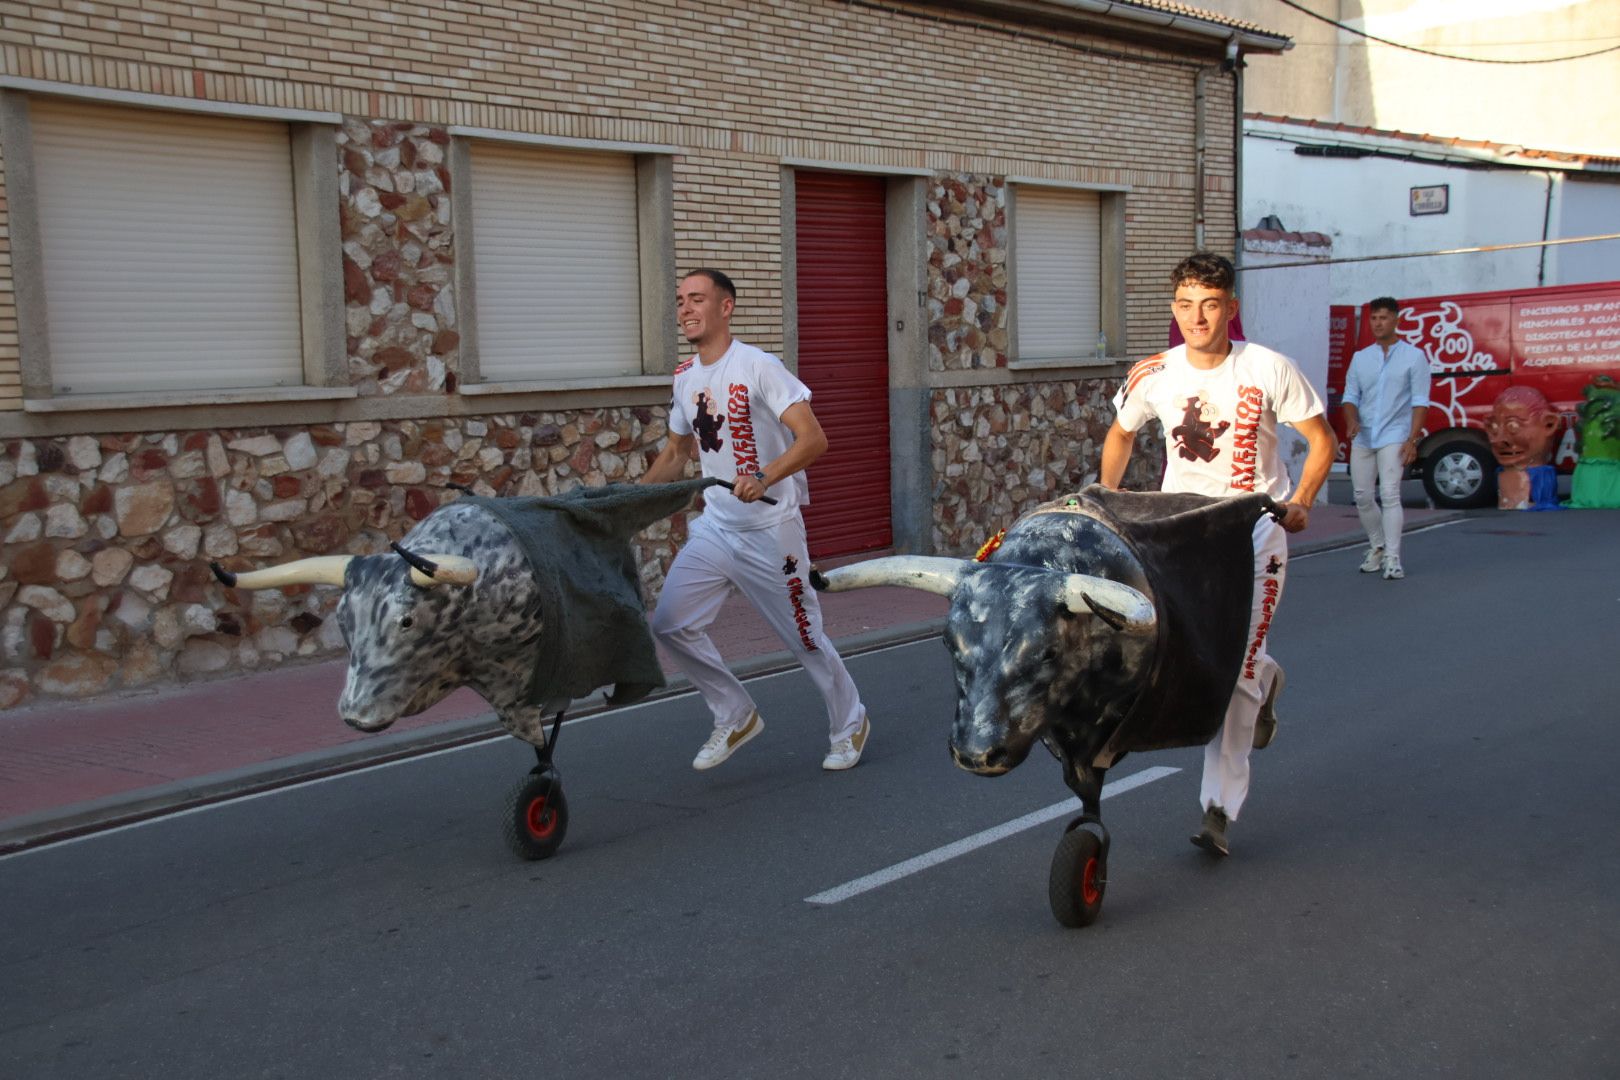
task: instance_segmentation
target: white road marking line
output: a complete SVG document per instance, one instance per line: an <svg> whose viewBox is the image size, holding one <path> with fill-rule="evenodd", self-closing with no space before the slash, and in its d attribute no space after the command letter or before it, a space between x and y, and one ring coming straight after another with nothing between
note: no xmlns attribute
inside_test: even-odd
<svg viewBox="0 0 1620 1080"><path fill-rule="evenodd" d="M832 905L888 884L1010 836L1058 818L1078 813L1079 805L1073 797L865 876L805 898L805 902L820 905ZM1181 771L1178 767L1155 766L1105 784L1101 797L1106 799L1167 777Z"/></svg>

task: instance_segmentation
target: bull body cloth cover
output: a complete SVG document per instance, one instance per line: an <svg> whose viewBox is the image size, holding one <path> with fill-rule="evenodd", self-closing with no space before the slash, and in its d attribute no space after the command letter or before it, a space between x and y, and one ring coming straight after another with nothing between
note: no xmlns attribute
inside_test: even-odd
<svg viewBox="0 0 1620 1080"><path fill-rule="evenodd" d="M687 507L698 492L720 481L701 478L664 484L616 484L595 488L581 488L556 496L465 499L495 515L512 533L527 557L538 588L543 629L527 694L528 703L543 706L562 698L580 699L609 684L608 705L619 706L635 702L666 683L646 617L631 540L642 529Z"/></svg>
<svg viewBox="0 0 1620 1080"><path fill-rule="evenodd" d="M1273 506L1267 495L1216 497L1178 493L1113 491L1094 485L1080 492L1081 509L1113 528L1139 559L1154 593L1159 633L1154 663L1138 699L1125 716L1111 745L1122 753L1206 744L1220 728L1247 650L1254 581L1253 525Z"/></svg>

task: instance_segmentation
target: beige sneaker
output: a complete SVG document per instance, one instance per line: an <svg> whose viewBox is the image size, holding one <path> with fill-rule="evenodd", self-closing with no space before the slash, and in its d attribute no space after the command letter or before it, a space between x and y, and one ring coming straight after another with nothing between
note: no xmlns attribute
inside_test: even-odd
<svg viewBox="0 0 1620 1080"><path fill-rule="evenodd" d="M751 713L749 719L742 727L735 729L715 728L692 762L693 768L700 771L712 768L724 762L739 748L763 730L763 722L757 710Z"/></svg>
<svg viewBox="0 0 1620 1080"><path fill-rule="evenodd" d="M831 771L845 770L853 767L859 762L870 733L869 719L863 714L861 726L852 737L843 739L834 743L822 764L823 769Z"/></svg>
<svg viewBox="0 0 1620 1080"><path fill-rule="evenodd" d="M1383 569L1384 551L1383 547L1371 547L1359 567L1360 573L1378 573Z"/></svg>

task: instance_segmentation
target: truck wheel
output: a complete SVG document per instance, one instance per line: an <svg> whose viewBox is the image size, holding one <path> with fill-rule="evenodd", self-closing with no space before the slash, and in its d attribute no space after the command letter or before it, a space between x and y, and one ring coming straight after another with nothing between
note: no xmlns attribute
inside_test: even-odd
<svg viewBox="0 0 1620 1080"><path fill-rule="evenodd" d="M1445 442L1423 460L1423 481L1426 492L1436 507L1447 509L1467 509L1491 506L1496 500L1496 464L1489 451L1478 443L1464 439Z"/></svg>
<svg viewBox="0 0 1620 1080"><path fill-rule="evenodd" d="M508 845L512 852L525 860L538 860L551 857L561 845L567 832L568 808L560 780L550 773L538 772L526 776L514 787L509 796L503 831Z"/></svg>
<svg viewBox="0 0 1620 1080"><path fill-rule="evenodd" d="M1054 916L1065 927L1078 928L1092 925L1100 914L1106 883L1106 866L1101 857L1101 840L1086 828L1074 828L1064 834L1053 856L1049 876L1049 903Z"/></svg>

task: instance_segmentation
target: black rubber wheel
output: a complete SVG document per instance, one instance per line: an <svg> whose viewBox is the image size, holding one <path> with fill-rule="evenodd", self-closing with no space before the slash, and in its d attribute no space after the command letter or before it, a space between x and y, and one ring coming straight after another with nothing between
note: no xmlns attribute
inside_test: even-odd
<svg viewBox="0 0 1620 1080"><path fill-rule="evenodd" d="M503 832L507 843L512 852L525 860L539 860L548 858L556 852L565 838L568 822L567 803L560 780L550 773L531 773L523 778L512 790L508 800Z"/></svg>
<svg viewBox="0 0 1620 1080"><path fill-rule="evenodd" d="M1091 925L1100 915L1106 884L1106 866L1101 853L1101 841L1095 834L1082 827L1075 827L1064 834L1055 851L1050 869L1048 893L1050 907L1057 920L1066 927L1077 928Z"/></svg>
<svg viewBox="0 0 1620 1080"><path fill-rule="evenodd" d="M1497 499L1496 463L1488 449L1481 443L1466 439L1455 439L1445 442L1424 457L1422 471L1425 492L1436 507L1444 509L1470 509L1493 505Z"/></svg>

